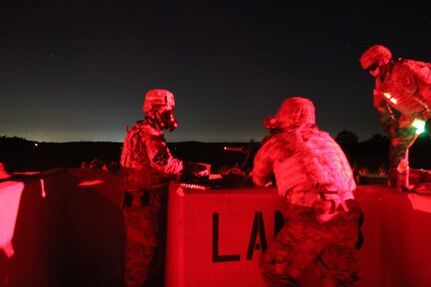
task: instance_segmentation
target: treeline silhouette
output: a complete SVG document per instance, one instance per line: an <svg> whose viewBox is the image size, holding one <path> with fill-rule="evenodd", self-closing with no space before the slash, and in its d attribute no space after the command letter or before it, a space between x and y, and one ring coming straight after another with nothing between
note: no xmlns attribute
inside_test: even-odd
<svg viewBox="0 0 431 287"><path fill-rule="evenodd" d="M350 131L344 130L337 135L335 139L339 144L348 158L351 165L358 168L366 168L372 172L376 172L381 169L387 170L389 163L389 149L390 143L388 135L375 134L370 139L360 142L359 141L357 135ZM426 134L421 134L410 148L409 153L410 168L423 169L431 169L431 143L430 136Z"/></svg>
<svg viewBox="0 0 431 287"><path fill-rule="evenodd" d="M112 161L118 162L120 157L122 144L113 142L68 142L64 143L44 142L39 142L31 141L18 137L10 137L2 136L0 139L0 162L4 162L9 171L17 172L32 171L39 171L59 167L80 167L83 161L91 161L95 159L100 159L107 162Z"/></svg>
<svg viewBox="0 0 431 287"><path fill-rule="evenodd" d="M85 142L87 141L62 143L44 142L36 142L17 137L0 136L0 162L4 163L10 172L40 171L58 167L81 167L82 162L90 162L96 159L108 163L118 163L121 155L122 143L114 142ZM216 143L194 142L180 142L168 144L173 155L185 161L209 163L216 170L225 166L231 166L250 167L255 153L260 146L260 142L251 141L245 143L237 142L222 142ZM359 141L357 136L352 131L343 130L335 138L346 154L353 168L365 168L372 172L388 168L389 139L386 135L377 134L365 141ZM410 163L413 168L431 169L431 143L428 136L420 136L410 150ZM238 152L224 150L226 146L240 148Z"/></svg>

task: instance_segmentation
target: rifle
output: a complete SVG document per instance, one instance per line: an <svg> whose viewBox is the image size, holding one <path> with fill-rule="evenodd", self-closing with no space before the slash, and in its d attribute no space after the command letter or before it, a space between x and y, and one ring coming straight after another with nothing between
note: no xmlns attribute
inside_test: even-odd
<svg viewBox="0 0 431 287"><path fill-rule="evenodd" d="M244 160L237 166L246 174L248 174L251 170L253 166L253 161L256 154L260 146L260 143L251 142L244 145L237 147L230 146L226 146L225 145L224 150L234 152L239 152L244 154L245 155Z"/></svg>

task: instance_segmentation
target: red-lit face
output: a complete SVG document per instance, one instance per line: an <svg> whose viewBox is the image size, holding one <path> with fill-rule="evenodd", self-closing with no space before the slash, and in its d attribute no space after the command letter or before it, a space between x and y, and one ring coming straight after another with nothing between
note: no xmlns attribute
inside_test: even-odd
<svg viewBox="0 0 431 287"><path fill-rule="evenodd" d="M373 65L366 69L373 77L377 77L379 75L380 71L380 67L377 63Z"/></svg>
<svg viewBox="0 0 431 287"><path fill-rule="evenodd" d="M369 71L370 75L374 76L372 77L377 77L379 75L380 71L380 67L378 67L373 70L371 70Z"/></svg>

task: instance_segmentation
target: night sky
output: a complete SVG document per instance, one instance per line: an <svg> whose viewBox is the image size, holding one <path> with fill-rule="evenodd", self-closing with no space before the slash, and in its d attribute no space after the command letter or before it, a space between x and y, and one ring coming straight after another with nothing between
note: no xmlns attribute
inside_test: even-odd
<svg viewBox="0 0 431 287"><path fill-rule="evenodd" d="M167 88L175 94L177 103L175 114L180 126L172 133L166 132L167 141L198 141L209 142L261 140L267 132L263 127L263 118L275 113L283 99L293 96L303 96L315 101L318 126L335 137L342 130L352 131L363 141L382 131L372 100L373 78L361 69L358 60L362 52L373 44L382 44L390 48L394 56L431 62L431 17L428 9L412 1L391 1L381 5L376 1L273 1L266 0L138 1L21 1L3 1L0 7L0 135L23 137L30 140L50 142L85 141L123 141L126 125L132 126L135 120L143 119L142 104L145 92L154 88Z"/></svg>

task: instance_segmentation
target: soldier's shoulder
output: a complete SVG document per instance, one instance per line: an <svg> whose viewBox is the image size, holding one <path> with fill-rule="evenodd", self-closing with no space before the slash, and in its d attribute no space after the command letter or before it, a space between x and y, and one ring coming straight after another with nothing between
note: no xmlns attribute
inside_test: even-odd
<svg viewBox="0 0 431 287"><path fill-rule="evenodd" d="M155 130L149 124L144 121L136 121L136 122L133 127L128 130L128 134L132 135L133 136L138 134L143 135L147 135L151 136L156 134Z"/></svg>
<svg viewBox="0 0 431 287"><path fill-rule="evenodd" d="M317 134L323 137L333 140L333 138L330 134L329 132L322 130L316 130Z"/></svg>
<svg viewBox="0 0 431 287"><path fill-rule="evenodd" d="M431 64L429 63L413 60L403 59L398 62L398 64L395 69L398 80L399 80L408 92L414 92L418 89L418 85L422 83L431 83Z"/></svg>
<svg viewBox="0 0 431 287"><path fill-rule="evenodd" d="M265 137L263 145L268 147L273 145L278 142L283 138L283 132L278 132L273 134L272 134Z"/></svg>
<svg viewBox="0 0 431 287"><path fill-rule="evenodd" d="M399 59L396 64L395 68L399 74L407 74L405 73L419 74L419 75L423 74L425 70L429 71L431 68L431 63L429 63L421 61L408 59Z"/></svg>

